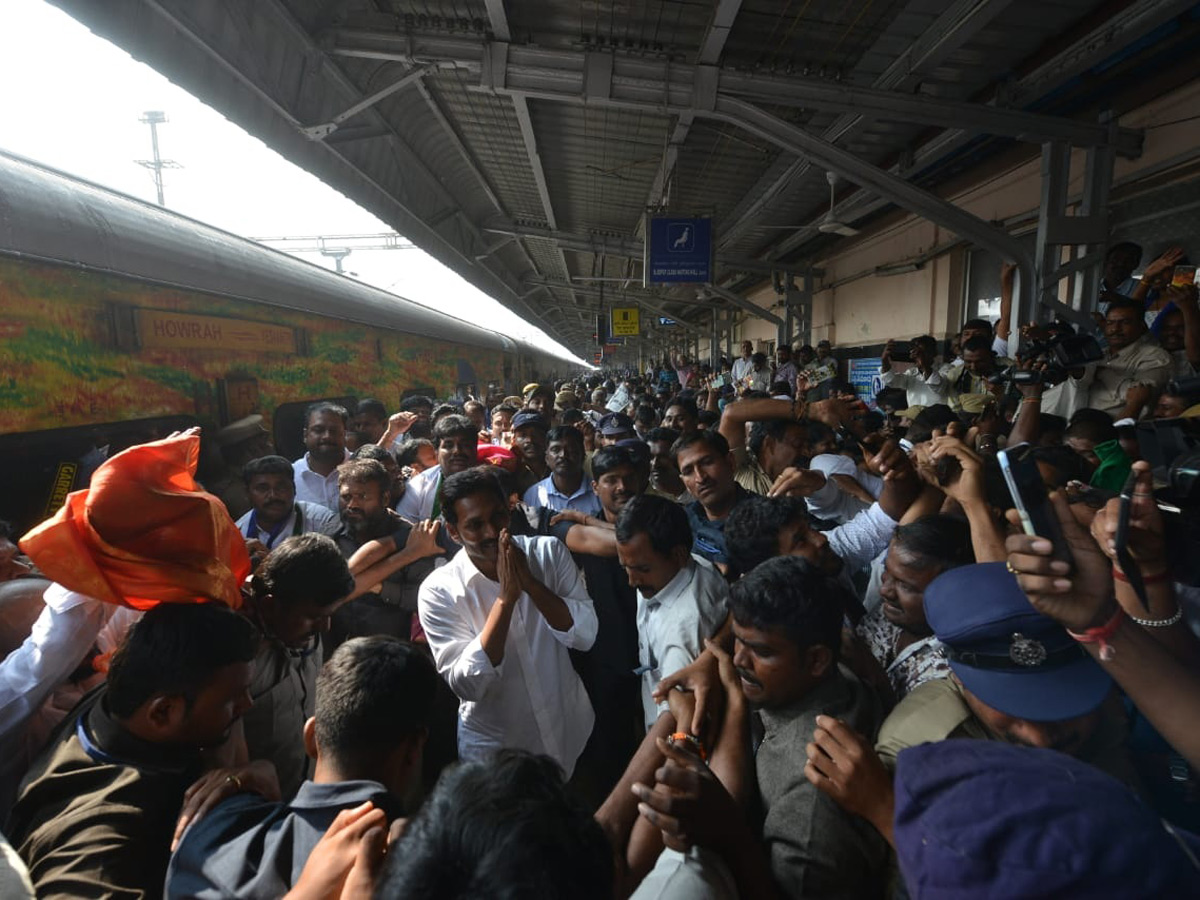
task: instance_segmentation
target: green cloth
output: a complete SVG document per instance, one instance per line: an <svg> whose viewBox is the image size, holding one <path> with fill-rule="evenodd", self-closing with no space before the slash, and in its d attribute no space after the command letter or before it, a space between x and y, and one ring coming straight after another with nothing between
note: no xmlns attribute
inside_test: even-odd
<svg viewBox="0 0 1200 900"><path fill-rule="evenodd" d="M1122 489L1132 469L1132 462L1121 447L1118 440L1114 439L1095 445L1094 452L1102 462L1090 480L1090 486L1117 492Z"/></svg>

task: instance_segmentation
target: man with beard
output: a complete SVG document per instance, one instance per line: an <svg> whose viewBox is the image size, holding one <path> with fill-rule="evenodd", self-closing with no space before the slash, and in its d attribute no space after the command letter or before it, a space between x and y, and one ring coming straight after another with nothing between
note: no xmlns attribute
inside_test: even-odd
<svg viewBox="0 0 1200 900"><path fill-rule="evenodd" d="M523 496L541 481L551 475L546 456L548 432L549 428L548 419L532 409L524 409L512 419L513 449L521 464L517 474L517 484L520 492Z"/></svg>
<svg viewBox="0 0 1200 900"><path fill-rule="evenodd" d="M546 435L545 459L551 474L525 492L524 503L535 508L548 508L556 512L572 508L587 515L599 516L602 510L601 505L592 487L589 479L585 478L583 467L585 452L582 432L568 424L552 428Z"/></svg>
<svg viewBox="0 0 1200 900"><path fill-rule="evenodd" d="M677 791L659 792L643 786L636 791L651 822L680 835L697 836L699 845L718 852L733 875L742 897L864 898L884 896L888 855L888 843L869 822L846 811L806 778L802 761L819 720L836 719L868 737L877 731L883 713L877 696L839 661L843 613L846 603L842 587L801 558L783 557L769 560L732 585L730 602L733 645L731 664L738 681L727 686L730 707L741 712L735 718L726 717L720 740L740 746L755 775L762 825L756 830L719 782L679 803ZM666 769L691 762L676 752ZM659 777L682 787L684 783L659 769ZM720 815L721 827L712 827L712 816Z"/></svg>
<svg viewBox="0 0 1200 900"><path fill-rule="evenodd" d="M145 613L113 657L106 682L78 704L27 775L5 831L27 866L39 898L161 896L171 843L186 790L205 769L204 751L221 747L251 703L250 688L259 636L250 621L219 603L162 603ZM211 780L279 795L268 766L259 765L209 772Z"/></svg>
<svg viewBox="0 0 1200 900"><path fill-rule="evenodd" d="M477 464L478 433L470 419L460 415L447 415L439 421L433 433L434 444L438 455L438 465L422 472L410 480L404 495L396 509L401 516L411 522L437 518L442 514L441 489L444 479Z"/></svg>
<svg viewBox="0 0 1200 900"><path fill-rule="evenodd" d="M341 527L338 517L323 505L297 500L293 466L285 458L278 456L266 456L248 462L242 470L252 509L235 523L246 540L252 556L265 554L289 537L311 532L332 535Z"/></svg>
<svg viewBox="0 0 1200 900"><path fill-rule="evenodd" d="M380 441L386 430L389 418L386 409L381 401L371 398L364 398L358 402L351 425L353 431L357 432L361 437L361 444L375 444Z"/></svg>
<svg viewBox="0 0 1200 900"><path fill-rule="evenodd" d="M477 760L505 746L548 755L570 776L592 730L594 715L582 683L571 666L568 649L587 651L596 638L596 615L577 568L563 544L554 538L509 535L510 510L498 480L487 469L473 469L448 477L443 489L446 528L463 549L424 580L419 591L419 617L439 671L460 700L458 740L460 757Z"/></svg>
<svg viewBox="0 0 1200 900"><path fill-rule="evenodd" d="M373 578L379 578L377 589L366 593L343 606L333 616L326 648L328 653L351 637L387 634L406 639L411 635L411 619L416 607L417 588L433 566L432 556L446 555L453 547L443 537L439 543L437 530L422 523L415 527L390 508L390 478L381 464L373 460L351 460L339 469L340 502L343 527L336 539L343 558L350 559L365 543L387 539L397 552L384 561L387 574L372 566Z"/></svg>
<svg viewBox="0 0 1200 900"><path fill-rule="evenodd" d="M709 562L691 555L691 535L685 512L678 504L663 498L645 495L634 497L625 505L616 522L618 559L631 587L637 591L637 623L644 723L649 732L660 714L669 711L666 703L655 704L651 693L661 678L691 664L704 649L704 641L715 635L727 616L728 584Z"/></svg>
<svg viewBox="0 0 1200 900"><path fill-rule="evenodd" d="M319 504L334 512L338 510L337 466L349 458L345 440L348 415L344 408L332 403L321 402L310 405L306 411L303 438L307 453L293 463L297 500Z"/></svg>

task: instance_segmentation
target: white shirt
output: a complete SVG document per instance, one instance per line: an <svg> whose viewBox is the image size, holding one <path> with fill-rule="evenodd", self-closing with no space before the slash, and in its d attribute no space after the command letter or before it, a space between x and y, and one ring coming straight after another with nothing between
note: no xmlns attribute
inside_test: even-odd
<svg viewBox="0 0 1200 900"><path fill-rule="evenodd" d="M441 468L435 465L423 471L408 481L405 492L394 508L401 516L413 522L417 522L431 518L434 503L440 483Z"/></svg>
<svg viewBox="0 0 1200 900"><path fill-rule="evenodd" d="M853 573L870 565L873 559L887 548L897 524L876 502L846 523L825 533L831 550L843 559L846 573Z"/></svg>
<svg viewBox="0 0 1200 900"><path fill-rule="evenodd" d="M602 506L586 475L581 477L580 487L569 496L558 490L551 475L535 484L527 490L523 498L524 503L534 508L549 508L555 511L566 509L578 510L588 515L601 516Z"/></svg>
<svg viewBox="0 0 1200 900"><path fill-rule="evenodd" d="M734 384L740 384L753 370L753 362L749 359L739 357L732 363L731 370L731 378Z"/></svg>
<svg viewBox="0 0 1200 900"><path fill-rule="evenodd" d="M821 519L845 523L867 508L867 504L841 489L831 475L848 475L856 480L876 497L882 489L882 479L859 471L853 460L840 454L819 454L810 461L809 468L823 473L826 477L826 487L805 498L810 512ZM836 488L836 492L826 489L831 485Z"/></svg>
<svg viewBox="0 0 1200 900"><path fill-rule="evenodd" d="M637 622L644 717L648 732L661 712L668 710L668 703L655 704L652 693L659 680L693 663L704 648L704 640L713 636L726 618L729 589L727 582L710 562L698 556L692 556L688 563L653 597L645 597L639 589L637 601Z"/></svg>
<svg viewBox="0 0 1200 900"><path fill-rule="evenodd" d="M933 370L926 376L922 376L918 368L914 366L904 373L897 373L893 367L887 371L880 370L882 386L905 389L908 406L918 405L927 406L946 403L949 384L940 372Z"/></svg>
<svg viewBox="0 0 1200 900"><path fill-rule="evenodd" d="M336 468L324 477L311 470L309 463L309 454L307 452L305 456L293 462L294 479L296 491L295 500L318 504L335 513L339 510L338 476ZM350 458L349 451L344 451L346 461Z"/></svg>
<svg viewBox="0 0 1200 900"><path fill-rule="evenodd" d="M545 754L558 761L569 778L595 723L591 703L570 659L567 649L588 650L595 641L599 622L580 573L564 544L554 537L512 537L513 541L525 552L532 576L565 602L574 622L564 633L551 628L526 593L522 593L512 614L501 663L494 667L482 647L480 636L499 591L499 583L482 575L463 549L424 580L418 594L419 617L439 672L460 700L458 740L459 755L465 759L478 759L505 746Z"/></svg>
<svg viewBox="0 0 1200 900"><path fill-rule="evenodd" d="M142 614L138 611L105 603L54 583L43 594L45 605L24 642L0 661L0 796L14 797L28 761L24 746L25 726L53 692L75 669L95 643L105 653L112 652L121 641L126 630Z"/></svg>
<svg viewBox="0 0 1200 900"><path fill-rule="evenodd" d="M287 538L301 534L314 532L331 536L337 533L341 527L341 518L322 505L304 501L296 501L290 514L281 524L272 543L271 532L259 527L256 520L252 535L250 525L253 509L237 520L236 526L243 536L249 540L259 540L270 549Z"/></svg>

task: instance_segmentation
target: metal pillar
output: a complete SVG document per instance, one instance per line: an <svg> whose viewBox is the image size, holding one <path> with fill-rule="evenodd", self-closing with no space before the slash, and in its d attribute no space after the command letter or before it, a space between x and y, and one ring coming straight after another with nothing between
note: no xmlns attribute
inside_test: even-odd
<svg viewBox="0 0 1200 900"><path fill-rule="evenodd" d="M1034 264L1039 275L1036 306L1026 291L1020 291L1019 321L1046 320L1056 315L1087 329L1095 329L1089 313L1096 305L1104 248L1108 234L1107 201L1112 179L1114 155L1094 148L1088 149L1082 202L1074 215L1069 215L1069 192L1071 147L1059 142L1043 144L1041 172L1042 190ZM1070 304L1059 299L1059 285L1065 278ZM1068 248L1065 260L1063 247Z"/></svg>

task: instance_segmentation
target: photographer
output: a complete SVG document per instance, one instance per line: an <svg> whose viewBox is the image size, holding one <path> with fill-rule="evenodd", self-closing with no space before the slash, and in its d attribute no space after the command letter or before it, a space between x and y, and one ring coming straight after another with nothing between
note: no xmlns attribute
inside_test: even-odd
<svg viewBox="0 0 1200 900"><path fill-rule="evenodd" d="M904 373L897 373L892 370L893 355L896 351L895 339L889 339L880 360L881 382L885 388L897 388L906 391L908 404L926 406L947 402L948 381L934 367L936 352L936 342L930 335L923 335L911 341L911 360L914 366Z"/></svg>
<svg viewBox="0 0 1200 900"><path fill-rule="evenodd" d="M1084 407L1105 411L1116 420L1140 418L1147 407L1152 408L1157 394L1171 377L1175 362L1170 354L1160 346L1148 332L1140 304L1125 298L1115 298L1110 304L1104 320L1107 347L1102 360L1071 368L1066 378L1043 393L1041 412L1069 417Z"/></svg>

